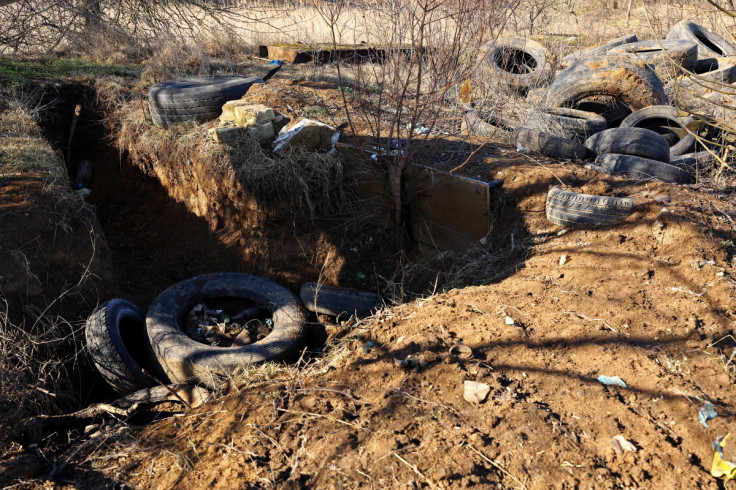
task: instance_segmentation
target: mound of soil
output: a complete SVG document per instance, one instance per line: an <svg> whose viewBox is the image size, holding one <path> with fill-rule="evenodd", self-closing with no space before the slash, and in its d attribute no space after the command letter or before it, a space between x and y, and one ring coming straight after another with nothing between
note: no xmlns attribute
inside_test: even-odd
<svg viewBox="0 0 736 490"><path fill-rule="evenodd" d="M734 206L722 196L705 195L693 187L617 180L573 165L530 163L501 164L488 160L484 164L505 178L506 204L496 226L495 273L477 277L478 286L454 290L387 310L355 328L328 357L269 382L232 391L228 396L179 418L162 421L142 430L136 450L119 462L116 475L129 475L137 485L165 488L276 486L282 487L405 486L460 489L477 485L520 488L576 487L721 488L709 472L712 456L711 442L728 432L736 421L733 402L736 302L733 232ZM637 202L636 212L618 227L562 230L546 220L544 210L547 189L562 182L574 191L633 197ZM486 402L475 405L462 397L465 380L487 383L491 391ZM698 420L698 410L707 400L713 403L719 415L705 429ZM464 360L448 352L457 342L471 347L474 357ZM610 441L621 434L636 450L618 454ZM601 375L621 377L628 388L605 386L596 379ZM736 453L727 447L728 460Z"/></svg>

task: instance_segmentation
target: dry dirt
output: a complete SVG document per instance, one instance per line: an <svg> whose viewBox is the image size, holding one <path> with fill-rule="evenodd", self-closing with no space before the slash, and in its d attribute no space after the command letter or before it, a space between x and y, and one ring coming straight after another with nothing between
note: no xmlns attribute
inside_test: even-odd
<svg viewBox="0 0 736 490"><path fill-rule="evenodd" d="M696 187L616 179L576 166L518 155L513 158L485 158L475 168L505 179L505 205L496 223L495 274L477 278L478 286L452 290L387 310L351 329L328 328L338 341L325 359L318 356L312 365L254 386L232 384L229 394L186 415L165 420L134 433L137 443L109 441L105 457L106 477L143 487L170 488L298 487L559 488L581 487L724 488L709 472L712 457L711 442L735 427L733 398L736 301L733 194L707 195ZM615 228L562 230L545 220L544 205L548 188L563 183L576 191L635 197L636 212ZM487 402L475 405L462 399L465 380L487 383L491 390ZM706 430L698 421L698 410L707 399L719 413ZM616 454L610 440L619 434L635 445L636 451ZM629 388L606 387L595 379L600 375L621 376ZM458 342L473 349L472 359L461 359L448 352ZM727 446L726 457L736 458L736 450Z"/></svg>
<svg viewBox="0 0 736 490"><path fill-rule="evenodd" d="M736 267L734 182L732 174L718 189L616 179L570 163L560 163L494 144L486 146L463 171L476 177L504 179L504 204L496 219L490 245L463 254L415 252L403 270L407 287L431 289L432 279L441 277L450 285L454 276L477 285L421 297L351 326L327 325L328 348L311 346L298 366L277 370L270 380L259 382L234 381L221 397L188 413L139 428L132 425L106 433L80 451L62 482L85 487L127 483L142 488L341 488L345 487L494 488L646 487L651 488L728 488L709 474L712 457L711 442L735 428L733 394L736 375ZM106 233L121 294L145 305L166 285L209 268L249 271L246 246L227 241L221 230L210 233L208 223L166 196L167 189L108 155L109 168L99 176L91 197ZM637 203L635 213L617 227L562 230L545 219L545 193L555 184L580 192L633 197ZM333 86L279 81L284 98L270 104L291 117L302 116L304 106L326 106L324 121L329 122L341 98ZM488 383L491 393L483 404L463 400L464 381ZM280 276L314 280L319 267L285 263ZM718 415L706 429L698 422L698 410L706 400L714 404ZM610 442L619 433L637 450L617 455ZM596 380L599 375L620 376L629 387L606 387ZM471 347L474 356L464 360L448 352L457 342ZM348 255L341 266L352 273L366 265L358 250L353 263ZM272 95L267 85L252 92L252 100L267 101ZM460 139L446 138L454 152L467 152ZM726 458L736 459L736 444L726 447ZM105 148L90 148L90 155L101 155Z"/></svg>

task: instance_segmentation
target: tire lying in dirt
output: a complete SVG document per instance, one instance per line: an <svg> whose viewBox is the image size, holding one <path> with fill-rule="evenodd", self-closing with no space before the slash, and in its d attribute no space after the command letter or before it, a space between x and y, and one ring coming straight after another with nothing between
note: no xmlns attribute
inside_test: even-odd
<svg viewBox="0 0 736 490"><path fill-rule="evenodd" d="M494 74L502 79L511 87L517 90L524 91L530 88L544 84L549 80L552 70L549 51L542 44L529 39L517 37L509 37L491 41L482 47L479 62L488 64Z"/></svg>
<svg viewBox="0 0 736 490"><path fill-rule="evenodd" d="M549 190L546 202L546 216L552 222L560 226L566 227L579 225L598 226L611 226L625 219L634 211L635 201L629 198L618 198L577 193L563 190L555 186Z"/></svg>
<svg viewBox="0 0 736 490"><path fill-rule="evenodd" d="M541 154L553 158L567 160L584 160L596 156L590 150L581 144L571 140L560 137L534 129L526 128L523 127L515 129L512 135L512 142L516 145L520 145L524 148L539 152Z"/></svg>
<svg viewBox="0 0 736 490"><path fill-rule="evenodd" d="M241 98L251 85L264 82L261 78L230 75L213 75L211 76L200 76L162 82L153 86L148 92L148 99L149 109L153 122L157 125L164 128L186 121L196 121L200 122L214 119L220 116L225 102Z"/></svg>
<svg viewBox="0 0 736 490"><path fill-rule="evenodd" d="M607 128L607 120L601 115L591 112L568 108L556 107L552 108L542 108L532 113L524 125L525 128L536 129L564 138L579 142L583 142L589 137Z"/></svg>
<svg viewBox="0 0 736 490"><path fill-rule="evenodd" d="M702 151L680 155L675 158L671 159L670 164L690 172L691 174L709 166L716 162L717 160L716 156L708 150L702 150Z"/></svg>
<svg viewBox="0 0 736 490"><path fill-rule="evenodd" d="M670 148L665 138L661 135L649 129L641 128L611 128L592 136L583 144L598 155L611 153L632 155L665 162L670 162Z"/></svg>
<svg viewBox="0 0 736 490"><path fill-rule="evenodd" d="M492 138L503 141L510 141L512 132L516 126L510 126L508 122L503 120L496 115L492 113L484 111L478 111L474 110L465 111L461 125L461 132L464 134L486 138Z"/></svg>
<svg viewBox="0 0 736 490"><path fill-rule="evenodd" d="M731 84L736 83L736 57L724 57L722 58L711 58L699 60L694 71L697 76L681 76L668 83L665 88L666 93L673 96L677 93L682 96L682 92L695 93L702 95L715 90L723 90L723 84Z"/></svg>
<svg viewBox="0 0 736 490"><path fill-rule="evenodd" d="M231 375L234 370L247 364L286 359L295 353L305 333L305 313L298 299L291 292L279 285L262 277L236 273L215 273L193 277L169 287L154 300L148 311L146 319L150 343L163 372L170 381L176 383L197 382L212 387L216 386L221 378ZM273 329L269 335L255 343L240 347L217 347L197 342L186 335L182 325L183 319L194 306L208 299L222 297L245 298L255 302L272 313Z"/></svg>
<svg viewBox="0 0 736 490"><path fill-rule="evenodd" d="M736 47L724 38L702 26L687 20L683 20L674 25L666 36L667 40L684 39L695 42L698 47L698 58L710 58L736 55Z"/></svg>
<svg viewBox="0 0 736 490"><path fill-rule="evenodd" d="M690 152L694 147L696 140L695 136L688 131L687 126L692 120L691 118L681 117L678 113L677 109L671 106L651 106L634 112L628 116L621 122L620 127L635 127L649 129L654 131L664 136L673 135L675 142L668 141L670 148L670 157L676 156Z"/></svg>
<svg viewBox="0 0 736 490"><path fill-rule="evenodd" d="M690 181L691 177L688 171L665 162L630 155L614 154L609 154L599 155L596 159L595 164L611 174L621 174L638 178L648 178L671 183L684 184Z"/></svg>
<svg viewBox="0 0 736 490"><path fill-rule="evenodd" d="M676 40L648 40L620 46L610 50L608 54L624 54L648 64L654 65L656 72L666 74L676 73L682 69L693 71L697 63L698 55L698 46L694 41L682 39Z"/></svg>
<svg viewBox="0 0 736 490"><path fill-rule="evenodd" d="M106 381L119 393L128 393L155 385L154 380L143 373L141 363L146 364L148 353L145 329L146 322L144 312L131 302L117 298L111 300L96 308L87 320L85 327L85 336L89 352L96 367Z"/></svg>
<svg viewBox="0 0 736 490"><path fill-rule="evenodd" d="M591 112L599 115L605 119L609 128L617 127L624 118L632 112L630 108L625 104L613 97L602 95L597 95L582 99L575 104L575 109L587 112Z"/></svg>
<svg viewBox="0 0 736 490"><path fill-rule="evenodd" d="M329 286L312 282L308 282L303 284L300 290L300 298L306 308L312 312L334 316L347 315L363 316L379 308L383 303L381 296L371 293Z"/></svg>
<svg viewBox="0 0 736 490"><path fill-rule="evenodd" d="M634 43L638 41L636 34L631 34L614 39L600 45L585 49L573 52L567 55L562 59L561 64L564 68L572 64L590 57L603 55L612 49L621 45Z"/></svg>
<svg viewBox="0 0 736 490"><path fill-rule="evenodd" d="M661 81L651 68L619 54L618 56L602 56L580 61L561 71L549 87L543 105L550 107L568 107L581 109L578 104L594 96L607 96L626 106L633 111L652 105L664 105L667 101Z"/></svg>

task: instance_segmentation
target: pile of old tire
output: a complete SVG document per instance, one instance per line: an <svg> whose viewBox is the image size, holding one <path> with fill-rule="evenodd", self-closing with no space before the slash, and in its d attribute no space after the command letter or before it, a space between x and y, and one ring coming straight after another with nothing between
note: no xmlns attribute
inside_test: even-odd
<svg viewBox="0 0 736 490"><path fill-rule="evenodd" d="M664 40L639 40L635 35L623 36L598 46L573 53L565 57L558 65L565 68L555 74L548 69L549 53L536 43L520 38L506 38L489 42L481 56L482 61L491 66L491 75L507 82L509 87L526 93L532 109L516 123L510 123L506 115L500 124L500 113L483 112L480 108L466 109L462 130L468 134L512 141L517 147L537 151L549 157L572 160L597 156L591 152L587 154L570 142L582 143L598 132L620 126L650 129L662 135L669 144L671 158L705 149L709 143L723 139L724 124L707 124L706 117L736 123L736 111L718 105L725 93L736 95L736 61L736 46L704 27L684 20L673 27ZM683 175L665 177L658 172L659 177L671 181L683 182ZM674 108L684 106L692 107L695 117ZM665 87L660 76L674 79ZM718 114L712 113L715 107L719 108Z"/></svg>
<svg viewBox="0 0 736 490"><path fill-rule="evenodd" d="M148 105L151 118L155 125L165 128L186 121L207 121L219 117L225 102L241 98L253 84L265 82L261 78L232 75L212 75L208 76L199 76L167 81L154 85L148 92Z"/></svg>
<svg viewBox="0 0 736 490"><path fill-rule="evenodd" d="M634 211L635 201L629 198L621 198L584 194L566 191L556 186L549 189L546 202L546 216L552 222L563 227L583 225L588 226L611 226L625 219Z"/></svg>
<svg viewBox="0 0 736 490"><path fill-rule="evenodd" d="M113 299L96 309L87 321L85 331L89 352L100 374L118 393L127 393L150 388L160 383L197 384L213 388L244 365L289 358L298 350L306 329L306 316L300 301L287 289L263 277L234 273L216 273L193 277L169 287L154 300L146 314L132 303L121 299ZM219 347L201 343L187 336L181 323L193 306L209 299L222 297L244 298L253 301L271 313L274 327L263 339L248 345L231 347Z"/></svg>
<svg viewBox="0 0 736 490"><path fill-rule="evenodd" d="M585 142L585 146L597 154L595 165L611 174L621 174L638 178L654 179L666 182L682 184L689 182L690 174L684 169L670 164L670 147L665 137L650 129L634 127L608 129L592 136Z"/></svg>

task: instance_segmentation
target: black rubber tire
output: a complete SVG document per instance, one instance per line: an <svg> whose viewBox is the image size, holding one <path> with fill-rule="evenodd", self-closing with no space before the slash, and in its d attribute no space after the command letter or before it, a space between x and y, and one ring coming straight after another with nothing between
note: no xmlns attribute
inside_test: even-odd
<svg viewBox="0 0 736 490"><path fill-rule="evenodd" d="M729 56L731 57L710 58L699 60L694 71L701 79L731 84L736 82L736 56Z"/></svg>
<svg viewBox="0 0 736 490"><path fill-rule="evenodd" d="M674 135L676 142L673 143L668 140L670 147L670 158L690 152L694 147L696 140L695 136L687 131L687 125L691 122L691 118L680 116L675 108L671 106L651 106L634 112L628 116L621 122L620 127L638 127L652 130L662 135L667 139L667 135Z"/></svg>
<svg viewBox="0 0 736 490"><path fill-rule="evenodd" d="M629 198L618 198L577 193L563 190L555 186L549 190L546 201L546 215L549 221L563 227L567 227L579 225L598 226L610 226L626 219L634 211L635 201Z"/></svg>
<svg viewBox="0 0 736 490"><path fill-rule="evenodd" d="M661 81L650 67L636 62L625 56L600 56L581 61L560 72L548 89L543 105L550 107L569 107L581 109L577 104L594 96L609 96L634 111L652 105L664 105L667 101Z"/></svg>
<svg viewBox="0 0 736 490"><path fill-rule="evenodd" d="M516 129L512 134L512 142L516 145L520 145L525 148L538 152L543 155L553 158L567 160L585 160L596 156L588 148L577 142L534 129L521 127Z"/></svg>
<svg viewBox="0 0 736 490"><path fill-rule="evenodd" d="M149 111L152 119L155 124L164 128L186 121L196 121L200 122L214 119L220 115L225 102L240 99L254 83L264 83L262 78L229 75L214 75L210 76L200 76L162 82L153 86L148 92Z"/></svg>
<svg viewBox="0 0 736 490"><path fill-rule="evenodd" d="M492 138L496 140L509 141L512 131L516 128L509 125L510 123L499 118L496 115L489 112L472 110L468 110L464 114L461 126L461 132L464 134L486 138Z"/></svg>
<svg viewBox="0 0 736 490"><path fill-rule="evenodd" d="M670 148L665 138L654 131L643 128L611 128L592 136L583 144L597 155L611 153L633 155L665 162L670 162Z"/></svg>
<svg viewBox="0 0 736 490"><path fill-rule="evenodd" d="M700 25L688 20L683 20L674 25L667 34L666 39L685 39L696 43L698 47L698 57L701 59L728 56L736 56L736 46L731 43L721 36Z"/></svg>
<svg viewBox="0 0 736 490"><path fill-rule="evenodd" d="M691 172L711 166L715 162L717 161L715 156L710 152L706 150L680 155L675 158L671 159L670 164Z"/></svg>
<svg viewBox="0 0 736 490"><path fill-rule="evenodd" d="M542 108L533 112L529 117L524 126L532 129L536 129L564 138L579 142L583 142L589 137L607 128L607 122L605 118L598 114L591 112L568 108L558 107Z"/></svg>
<svg viewBox="0 0 736 490"><path fill-rule="evenodd" d="M552 67L550 61L551 56L547 48L534 40L518 37L508 37L491 41L482 46L479 62L487 64L495 75L501 78L512 88L522 91L545 84L549 81L552 73Z"/></svg>
<svg viewBox="0 0 736 490"><path fill-rule="evenodd" d="M334 316L349 315L364 316L379 308L383 303L381 296L373 293L351 290L319 284L315 282L308 282L303 284L300 290L300 298L305 307L312 312Z"/></svg>
<svg viewBox="0 0 736 490"><path fill-rule="evenodd" d="M603 95L598 95L585 98L576 103L574 107L575 109L598 114L606 120L608 128L617 127L624 118L632 112L630 108L625 104L612 97Z"/></svg>
<svg viewBox="0 0 736 490"><path fill-rule="evenodd" d="M94 363L101 375L117 392L125 394L155 385L155 381L143 373L141 363L146 364L144 357L148 354L148 348L140 349L141 344L147 344L145 329L146 322L144 312L134 304L123 299L115 298L96 308L86 321L85 334L88 349ZM127 346L139 349L143 352L134 357Z"/></svg>
<svg viewBox="0 0 736 490"><path fill-rule="evenodd" d="M635 156L609 153L600 155L596 158L595 164L603 168L610 174L623 174L631 177L642 178L649 178L666 182L680 184L686 184L692 179L688 171L665 162Z"/></svg>
<svg viewBox="0 0 736 490"><path fill-rule="evenodd" d="M599 56L603 55L612 49L625 44L629 44L637 42L638 38L636 34L631 34L614 39L600 45L573 52L565 56L561 61L561 65L565 67L569 66L579 61L595 56Z"/></svg>
<svg viewBox="0 0 736 490"><path fill-rule="evenodd" d="M287 359L296 352L306 331L306 316L300 302L289 290L265 278L241 273L214 273L194 277L180 282L168 288L155 299L149 308L146 319L149 340L156 358L169 382L180 383L197 382L210 387L217 386L221 378L231 375L235 369L248 364ZM216 347L198 342L186 335L181 322L191 308L207 299L217 297L234 297L247 298L272 313L273 329L264 339L246 346L236 347Z"/></svg>
<svg viewBox="0 0 736 490"><path fill-rule="evenodd" d="M671 40L647 40L616 47L610 50L609 54L621 53L655 66L655 71L662 73L676 73L680 67L690 71L694 71L698 58L698 46L694 41L682 39L673 39Z"/></svg>

